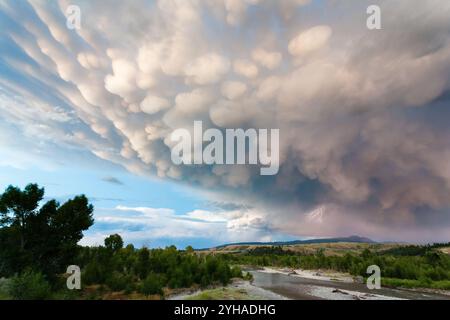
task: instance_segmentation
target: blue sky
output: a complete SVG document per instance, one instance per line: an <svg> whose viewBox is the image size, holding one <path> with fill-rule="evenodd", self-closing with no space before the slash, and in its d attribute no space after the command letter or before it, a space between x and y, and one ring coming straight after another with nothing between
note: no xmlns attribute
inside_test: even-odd
<svg viewBox="0 0 450 320"><path fill-rule="evenodd" d="M95 208L94 215L96 222L85 234L85 238L81 243L91 245L99 245L107 235L114 233L122 234L126 243L132 243L137 246L162 247L169 245L175 245L181 248L191 245L197 248L203 248L221 244L228 241L235 241L241 239L232 235L223 237L212 236L207 230L211 228L210 224L214 224L214 231L226 232L227 219L222 215L225 211L220 204L211 201L199 191L189 187L155 178L141 177L130 173L116 166L104 162L104 167L91 168L81 167L73 164L66 166L55 166L51 169L43 169L33 166L20 168L4 165L0 166L0 189L4 190L8 185L12 184L22 188L31 182L44 186L46 192L44 200L55 199L62 203L78 194L86 194ZM142 217L141 213L136 214L136 208L154 209L156 215L160 214L166 217L162 222L154 223ZM180 230L180 226L172 227L173 222L178 218L185 219L189 222L193 221L199 225L192 229L187 225L185 230ZM208 212L212 215L216 213L224 218L213 221L205 214ZM204 210L203 214L186 217L186 215L200 209ZM124 221L115 222L107 220L112 217L123 217ZM161 235L153 236L153 228L164 231ZM275 239L293 239L280 233ZM272 235L268 231L267 234L259 233L254 235L258 237ZM243 236L243 240L249 241L253 239ZM130 217L136 219L130 222L125 220Z"/></svg>

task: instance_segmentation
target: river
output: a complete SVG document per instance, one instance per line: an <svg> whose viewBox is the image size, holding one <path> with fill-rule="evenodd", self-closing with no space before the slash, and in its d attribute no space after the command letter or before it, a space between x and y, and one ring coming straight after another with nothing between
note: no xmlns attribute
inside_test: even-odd
<svg viewBox="0 0 450 320"><path fill-rule="evenodd" d="M408 299L419 300L442 299L450 300L450 296L436 293L421 292L401 289L384 288L373 290L368 289L366 285L362 283L333 281L322 280L306 278L282 273L273 273L264 271L250 270L249 272L252 274L254 279L252 283L253 286L267 290L289 299L306 300L312 299L351 300L357 299L361 300L386 299Z"/></svg>

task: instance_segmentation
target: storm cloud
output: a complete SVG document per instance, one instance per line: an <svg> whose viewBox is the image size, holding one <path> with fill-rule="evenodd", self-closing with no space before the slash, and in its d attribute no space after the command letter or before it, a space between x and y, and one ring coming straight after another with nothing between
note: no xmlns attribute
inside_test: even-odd
<svg viewBox="0 0 450 320"><path fill-rule="evenodd" d="M446 0L351 1L259 0L64 1L0 1L0 131L4 137L16 135L19 146L1 141L2 148L16 148L40 154L83 152L119 165L136 174L175 180L209 191L213 200L251 206L269 228L296 235L323 236L358 234L382 239L422 241L447 240L450 233L450 82L450 2ZM261 177L257 166L175 166L170 159L170 133L177 128L191 129L197 119L209 128L280 128L280 171L276 177ZM71 3L81 7L81 30L71 30L66 27L65 10ZM366 8L372 4L380 5L382 15L382 30L368 30Z"/></svg>

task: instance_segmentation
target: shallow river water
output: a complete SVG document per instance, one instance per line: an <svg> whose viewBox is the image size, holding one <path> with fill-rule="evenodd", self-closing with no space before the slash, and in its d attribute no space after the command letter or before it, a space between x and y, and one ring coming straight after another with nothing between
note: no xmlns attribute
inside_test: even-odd
<svg viewBox="0 0 450 320"><path fill-rule="evenodd" d="M359 283L350 283L335 281L329 281L305 278L293 275L289 275L280 273L272 273L260 271L250 271L254 278L252 285L264 289L268 290L285 297L292 299L359 299L363 300L376 299L426 299L450 299L450 296L433 293L418 292L414 291L388 288L383 288L376 290L369 290L365 284Z"/></svg>

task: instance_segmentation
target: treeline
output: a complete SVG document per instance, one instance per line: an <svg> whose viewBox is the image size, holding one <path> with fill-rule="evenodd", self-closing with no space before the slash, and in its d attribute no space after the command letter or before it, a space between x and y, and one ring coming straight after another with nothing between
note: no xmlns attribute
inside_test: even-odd
<svg viewBox="0 0 450 320"><path fill-rule="evenodd" d="M190 247L183 251L178 250L173 246L162 249L134 248L132 244L122 248L123 242L119 235L113 235L105 239L105 246L95 247L83 247L80 252L77 261L82 270L83 284L92 285L98 284L107 286L111 291L124 291L127 295L135 291L145 295L163 295L163 288L189 288L193 286L204 287L216 284L228 285L233 277L242 277L242 270L238 267L231 267L222 255L215 256L211 255L198 254Z"/></svg>
<svg viewBox="0 0 450 320"><path fill-rule="evenodd" d="M448 243L439 243L424 245L409 245L391 248L386 250L382 251L382 254L388 255L407 256L422 256L428 253L429 252L433 251L433 249L437 249L445 247L450 247L450 242Z"/></svg>
<svg viewBox="0 0 450 320"><path fill-rule="evenodd" d="M282 246L272 246L268 247L264 246L262 247L256 247L247 251L247 254L253 256L275 255L288 256L294 255L294 252L288 249L283 249Z"/></svg>
<svg viewBox="0 0 450 320"><path fill-rule="evenodd" d="M383 252L374 252L367 249L359 254L347 253L341 256L333 255L325 255L322 249L313 254L298 253L290 251L283 251L276 247L260 247L243 253L227 254L226 258L230 263L257 266L271 266L306 269L327 269L350 273L355 276L367 277L367 266L376 265L380 267L384 284L403 285L411 287L427 287L443 289L450 289L450 256L435 249L445 246L438 244L430 246L411 246Z"/></svg>
<svg viewBox="0 0 450 320"><path fill-rule="evenodd" d="M83 238L83 232L93 224L93 207L83 194L61 204L54 200L41 204L44 197L44 189L35 184L31 184L22 189L10 186L0 196L0 298L29 299L102 298L101 292L121 291L125 294L158 295L163 296L165 288L188 288L192 286L205 287L214 284L228 284L233 277L241 277L243 272L237 267L232 268L223 256L197 255L190 246L184 252L172 247L161 249L134 248L131 244L123 248L123 239L118 235L112 235L105 239L104 246L94 247L83 247L76 245ZM69 291L66 286L66 270L69 265L78 265L81 269L81 281L83 289L88 287L99 288L99 295L96 290L88 297L84 296L86 290L76 291Z"/></svg>

